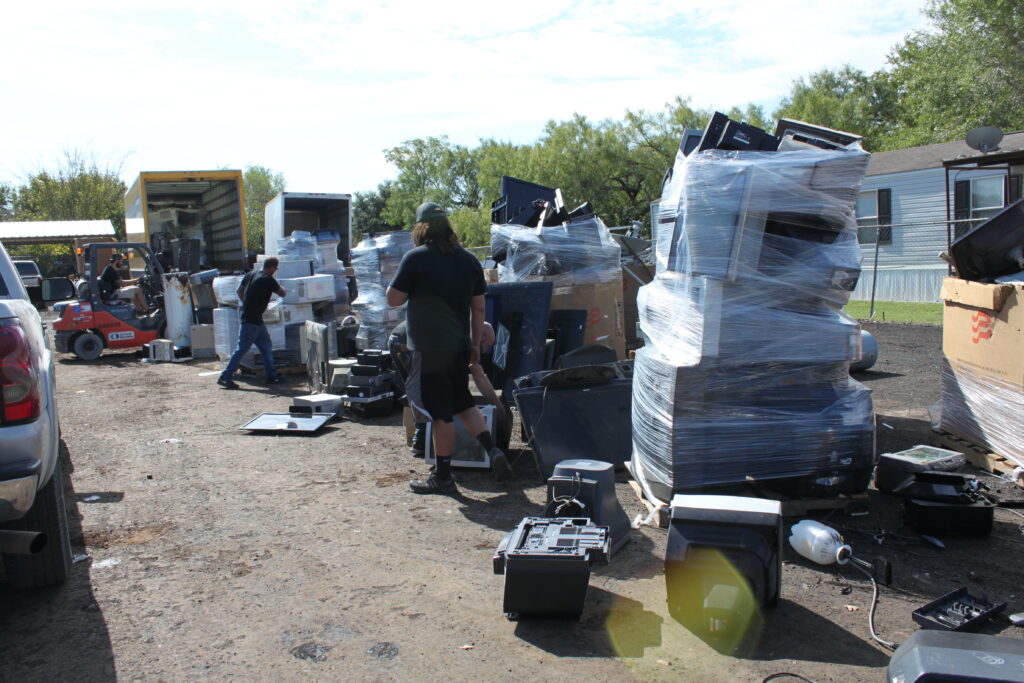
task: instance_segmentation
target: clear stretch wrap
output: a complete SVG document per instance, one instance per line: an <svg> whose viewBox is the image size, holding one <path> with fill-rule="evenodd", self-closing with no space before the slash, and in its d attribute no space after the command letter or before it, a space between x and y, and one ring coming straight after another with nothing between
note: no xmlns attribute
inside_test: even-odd
<svg viewBox="0 0 1024 683"><path fill-rule="evenodd" d="M236 307L242 305L236 294L236 292L243 278L241 274L216 277L213 281L213 292L218 306L229 306Z"/></svg>
<svg viewBox="0 0 1024 683"><path fill-rule="evenodd" d="M660 203L656 240L657 272L667 270L739 282L751 282L760 286L778 282L791 298L806 294L811 298L824 297L835 306L845 305L860 273L860 252L856 237L855 203L869 155L858 148L845 151L809 150L786 152L730 152L714 150L677 158L672 178Z"/></svg>
<svg viewBox="0 0 1024 683"><path fill-rule="evenodd" d="M874 418L870 390L848 377L848 366L861 356L859 324L841 311L855 286L861 270L854 209L868 155L858 148L837 151L813 150L777 153L708 151L678 158L660 203L656 236L657 277L638 291L638 313L646 346L637 351L634 369L633 418L634 461L642 483L656 496L667 500L673 493L757 481L797 495L832 495L865 490L874 462Z"/></svg>
<svg viewBox="0 0 1024 683"><path fill-rule="evenodd" d="M356 336L357 347L361 349L374 348L387 348L387 339L391 330L405 318L405 308L395 309L388 307L385 292L398 267L404 254L413 248L412 233L407 231L380 233L364 239L352 251L352 266L354 270L358 289L358 296L351 304L351 310L360 320L360 328Z"/></svg>
<svg viewBox="0 0 1024 683"><path fill-rule="evenodd" d="M318 263L317 243L316 239L310 232L295 230L287 237L278 240L278 257L283 260L310 260Z"/></svg>
<svg viewBox="0 0 1024 683"><path fill-rule="evenodd" d="M1013 461L1020 467L1024 467L1024 387L1020 384L1000 379L977 371L962 363L954 369L944 358L941 374L941 428Z"/></svg>
<svg viewBox="0 0 1024 683"><path fill-rule="evenodd" d="M553 282L556 287L560 286L617 282L621 276L620 248L600 218L592 215L556 226L529 228L517 225L491 225L492 255L505 255L505 259L499 266L499 280L505 282L527 281L544 279Z"/></svg>

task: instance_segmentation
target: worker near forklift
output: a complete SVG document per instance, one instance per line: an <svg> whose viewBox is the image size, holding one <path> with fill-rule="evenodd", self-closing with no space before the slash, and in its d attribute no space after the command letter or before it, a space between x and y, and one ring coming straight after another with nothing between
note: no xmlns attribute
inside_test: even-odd
<svg viewBox="0 0 1024 683"><path fill-rule="evenodd" d="M406 385L406 394L411 408L431 421L436 465L429 477L412 481L409 487L416 493L429 494L453 491L456 485L451 472L451 459L456 437L454 420L457 416L488 452L496 475L502 477L510 473L506 457L495 445L491 434L469 391L468 374L471 365L479 362L483 330L485 282L480 262L461 246L444 209L437 204L426 202L418 207L413 232L414 248L405 255L386 293L388 306L397 307L407 302L407 344L420 362L418 386Z"/></svg>
<svg viewBox="0 0 1024 683"><path fill-rule="evenodd" d="M114 253L110 258L109 262L100 275L100 280L106 283L110 289L110 298L132 301L137 315L144 315L148 313L148 309L142 289L137 284L139 279L123 279L118 272L122 267L124 256L120 253Z"/></svg>
<svg viewBox="0 0 1024 683"><path fill-rule="evenodd" d="M283 298L286 293L274 277L279 265L278 258L270 257L263 262L263 267L244 287L240 286L238 291L242 300L241 317L238 344L226 367L217 380L218 385L228 389L238 389L239 385L233 381L233 376L243 357L254 343L259 350L263 361L267 385L281 381L281 377L276 371L273 363L272 344L262 317L268 306L271 296L276 293Z"/></svg>

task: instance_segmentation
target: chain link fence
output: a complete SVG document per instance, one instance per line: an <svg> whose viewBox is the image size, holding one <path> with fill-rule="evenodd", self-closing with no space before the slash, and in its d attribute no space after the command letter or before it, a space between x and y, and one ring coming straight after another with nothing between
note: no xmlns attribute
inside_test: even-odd
<svg viewBox="0 0 1024 683"><path fill-rule="evenodd" d="M932 221L895 223L878 225L868 224L859 227L862 255L862 268L859 282L845 310L855 318L880 322L898 322L936 324L942 324L942 304L940 297L942 281L949 273L948 264L939 255L948 251L947 226L951 223L969 225L978 221Z"/></svg>

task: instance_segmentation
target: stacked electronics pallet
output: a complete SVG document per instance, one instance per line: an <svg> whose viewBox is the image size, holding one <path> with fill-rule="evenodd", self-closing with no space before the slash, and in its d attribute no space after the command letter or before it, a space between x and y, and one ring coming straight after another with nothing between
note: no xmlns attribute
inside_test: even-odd
<svg viewBox="0 0 1024 683"><path fill-rule="evenodd" d="M823 130L783 130L774 136L716 114L694 151L681 149L662 194L657 231L658 274L654 281L640 290L637 304L646 345L637 352L634 370L633 417L634 462L638 478L653 496L668 501L674 493L712 490L751 482L793 495L834 495L865 490L874 460L874 420L870 391L848 377L849 364L861 355L858 323L841 312L858 280L860 255L854 208L868 157L854 137Z"/></svg>
<svg viewBox="0 0 1024 683"><path fill-rule="evenodd" d="M387 415L394 411L395 404L395 376L391 355L386 350L368 349L358 353L356 364L349 369L347 386L345 392L350 411L362 417L371 417Z"/></svg>
<svg viewBox="0 0 1024 683"><path fill-rule="evenodd" d="M404 254L412 248L412 233L407 231L374 234L362 240L352 251L352 266L354 270L358 289L358 296L350 306L361 323L356 339L359 350L387 348L388 337L392 329L404 320L405 310L390 308L386 302L385 291L395 274Z"/></svg>

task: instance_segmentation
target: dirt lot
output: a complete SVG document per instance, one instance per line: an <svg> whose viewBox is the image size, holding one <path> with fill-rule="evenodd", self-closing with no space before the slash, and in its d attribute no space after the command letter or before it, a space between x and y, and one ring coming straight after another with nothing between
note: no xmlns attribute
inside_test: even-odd
<svg viewBox="0 0 1024 683"><path fill-rule="evenodd" d="M217 363L147 365L130 354L106 354L93 364L62 357L58 375L74 551L79 557L69 582L55 589L20 594L0 584L0 680L222 679L453 680L519 679L757 681L774 672L794 671L819 681L882 681L889 654L868 637L869 584L857 572L813 567L786 547L781 605L767 613L760 646L744 659L721 655L668 616L662 567L666 533L644 526L609 566L595 568L584 616L579 622L508 622L501 613L502 579L492 574L491 556L502 535L523 517L541 512L545 492L528 454L514 459L515 480L499 486L483 473L461 473L459 495L416 497L405 483L423 464L407 455L399 417L336 423L315 437L250 436L236 428L258 412L285 409L291 395L304 393L300 381L273 390L252 384L235 393L214 385ZM859 554L887 556L895 564L895 586L882 592L876 627L882 636L899 642L916 629L909 613L923 603L961 585L1010 603L1007 613L1024 609L1024 597L1017 596L1024 546L1020 519L1001 509L991 537L978 539L945 538L945 550L929 545L903 526L897 504L873 491L869 516L832 515L827 522L843 528ZM875 391L880 451L897 450L927 441L928 407L938 401L939 327L876 324L882 360L859 378ZM617 495L631 517L642 510L624 481ZM1004 620L988 630L1020 637Z"/></svg>

